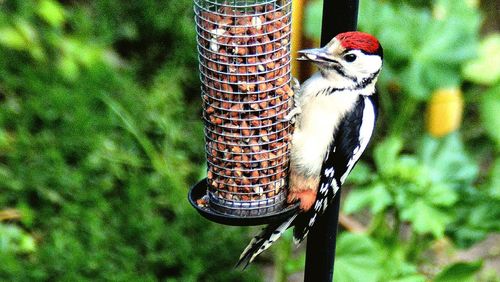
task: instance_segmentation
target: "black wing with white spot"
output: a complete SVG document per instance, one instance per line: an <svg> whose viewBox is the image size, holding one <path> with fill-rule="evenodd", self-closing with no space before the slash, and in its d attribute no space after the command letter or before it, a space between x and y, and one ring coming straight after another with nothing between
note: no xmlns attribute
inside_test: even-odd
<svg viewBox="0 0 500 282"><path fill-rule="evenodd" d="M327 206L332 200L366 148L374 130L377 114L377 98L376 93L368 97L360 96L353 110L345 116L335 132L333 141L325 158L322 167L316 201L312 209L298 216L295 221L294 238L296 243L301 242L305 237L310 229L316 221L317 217L323 214Z"/></svg>

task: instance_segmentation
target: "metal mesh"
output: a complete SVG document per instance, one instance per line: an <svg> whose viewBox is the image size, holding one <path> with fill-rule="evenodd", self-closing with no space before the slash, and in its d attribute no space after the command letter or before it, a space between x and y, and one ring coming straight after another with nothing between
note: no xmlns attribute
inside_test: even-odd
<svg viewBox="0 0 500 282"><path fill-rule="evenodd" d="M209 203L210 207L221 212L240 216L268 214L282 209L285 199L286 178L288 169L288 156L292 127L289 122L282 121L290 109L293 92L290 87L290 68L291 0L195 0L195 17L197 26L200 76L202 89L208 169Z"/></svg>

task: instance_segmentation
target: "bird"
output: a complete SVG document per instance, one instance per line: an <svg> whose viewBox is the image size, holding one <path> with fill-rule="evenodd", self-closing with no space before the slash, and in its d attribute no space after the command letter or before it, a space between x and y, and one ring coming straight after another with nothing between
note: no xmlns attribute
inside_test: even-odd
<svg viewBox="0 0 500 282"><path fill-rule="evenodd" d="M302 242L319 217L321 217L368 145L375 128L378 112L378 94L375 86L383 65L383 48L375 36L359 31L351 31L337 34L325 47L301 50L299 60L313 62L319 70L300 85L294 99L294 106L285 119L294 123L295 127L292 137L290 153L290 166L287 203L300 202L298 210L286 220L265 226L258 235L254 237L242 253L236 266L245 268L262 252L268 248L290 227L294 227L293 236L295 244Z"/></svg>

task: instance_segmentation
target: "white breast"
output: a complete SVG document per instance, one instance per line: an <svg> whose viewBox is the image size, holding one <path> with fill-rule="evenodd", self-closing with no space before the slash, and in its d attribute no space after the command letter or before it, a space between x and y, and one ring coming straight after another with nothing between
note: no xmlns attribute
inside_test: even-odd
<svg viewBox="0 0 500 282"><path fill-rule="evenodd" d="M344 115L354 107L356 101L359 96L359 92L349 91L344 91L330 95L324 95L316 96L315 94L328 87L333 86L325 80L318 77L313 77L304 84L301 90L299 101L301 112L293 136L291 155L291 159L293 167L307 176L319 175L323 161L329 145L334 139L333 133L339 124Z"/></svg>

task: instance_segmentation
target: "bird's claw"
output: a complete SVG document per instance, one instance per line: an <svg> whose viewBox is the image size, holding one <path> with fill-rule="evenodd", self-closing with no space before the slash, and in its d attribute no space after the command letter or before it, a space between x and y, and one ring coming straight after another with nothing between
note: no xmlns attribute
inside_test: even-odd
<svg viewBox="0 0 500 282"><path fill-rule="evenodd" d="M294 124L296 120L296 116L301 113L301 109L299 105L298 104L297 95L300 89L300 83L297 78L293 77L292 76L291 87L294 93L294 95L290 102L291 102L289 107L293 109L280 121L285 122L289 122L292 124Z"/></svg>
<svg viewBox="0 0 500 282"><path fill-rule="evenodd" d="M292 83L291 87L294 93L297 93L300 89L300 83L298 79L294 77L292 77Z"/></svg>
<svg viewBox="0 0 500 282"><path fill-rule="evenodd" d="M294 124L296 120L296 116L301 113L301 108L299 107L295 107L281 120L284 122L289 122L293 124Z"/></svg>

